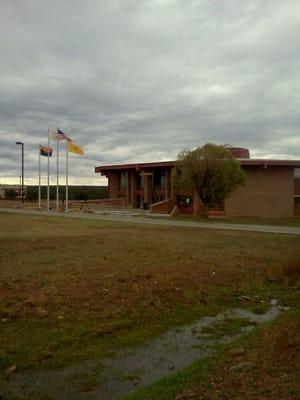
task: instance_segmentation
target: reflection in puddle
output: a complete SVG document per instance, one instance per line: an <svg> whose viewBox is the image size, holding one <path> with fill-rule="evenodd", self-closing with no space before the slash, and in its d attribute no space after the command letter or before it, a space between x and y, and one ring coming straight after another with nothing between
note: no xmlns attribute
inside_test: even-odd
<svg viewBox="0 0 300 400"><path fill-rule="evenodd" d="M203 317L197 322L179 329L172 329L156 339L141 347L126 349L119 352L115 357L101 360L101 369L96 361L86 361L57 370L44 369L32 372L28 371L18 373L11 376L9 380L5 382L3 394L26 395L33 399L40 399L44 398L58 400L115 399L135 391L136 389L150 384L161 378L171 375L188 366L193 362L213 353L215 345L222 343L230 343L240 334L246 333L252 330L254 325L274 319L283 309L274 300L269 310L263 314L256 314L250 311L241 309L232 309L212 317ZM244 323L234 332L217 335L213 333L214 326L220 323L225 327L227 323L236 319L245 319Z"/></svg>

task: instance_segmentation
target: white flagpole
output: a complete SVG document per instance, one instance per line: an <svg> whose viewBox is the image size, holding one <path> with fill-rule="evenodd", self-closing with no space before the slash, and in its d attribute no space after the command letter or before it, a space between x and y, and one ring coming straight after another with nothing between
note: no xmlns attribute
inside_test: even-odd
<svg viewBox="0 0 300 400"><path fill-rule="evenodd" d="M66 140L66 212L68 212L68 140Z"/></svg>
<svg viewBox="0 0 300 400"><path fill-rule="evenodd" d="M41 208L41 150L39 147L39 180L38 197L38 207Z"/></svg>
<svg viewBox="0 0 300 400"><path fill-rule="evenodd" d="M56 197L56 207L58 210L59 204L59 142L57 139L57 180Z"/></svg>
<svg viewBox="0 0 300 400"><path fill-rule="evenodd" d="M47 209L49 212L50 208L50 159L49 155L50 139L50 131L48 128L48 173L47 190Z"/></svg>

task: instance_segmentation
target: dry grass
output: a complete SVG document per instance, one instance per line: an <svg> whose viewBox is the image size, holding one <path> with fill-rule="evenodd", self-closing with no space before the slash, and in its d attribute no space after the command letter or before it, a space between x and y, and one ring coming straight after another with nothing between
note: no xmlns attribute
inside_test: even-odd
<svg viewBox="0 0 300 400"><path fill-rule="evenodd" d="M102 353L108 349L126 344L126 336L135 335L134 340L139 340L138 336L154 334L174 323L181 323L205 313L212 313L223 307L241 293L268 298L271 294L265 292L265 282L273 279L287 259L294 257L300 240L295 236L197 230L185 228L138 226L97 221L34 216L0 214L1 221L0 246L0 314L1 332L0 349L1 367L4 368L16 361L21 368L35 366L47 363L62 364L70 359L86 357Z"/></svg>
<svg viewBox="0 0 300 400"><path fill-rule="evenodd" d="M283 274L288 277L293 278L297 278L295 277L300 276L300 259L296 259L298 260L291 260L290 262L286 262L283 267Z"/></svg>
<svg viewBox="0 0 300 400"><path fill-rule="evenodd" d="M213 216L208 219L204 219L200 216L187 214L187 215L182 214L178 217L174 217L175 219L195 221L208 223L228 223L233 224L260 225L283 226L300 227L300 216L284 217L239 217Z"/></svg>
<svg viewBox="0 0 300 400"><path fill-rule="evenodd" d="M244 353L238 357L228 355L220 360L218 364L204 382L200 383L193 388L181 391L175 399L180 400L215 400L220 399L229 400L251 400L255 399L264 400L298 400L300 391L300 313L283 314L277 322L267 326L244 343L245 349Z"/></svg>

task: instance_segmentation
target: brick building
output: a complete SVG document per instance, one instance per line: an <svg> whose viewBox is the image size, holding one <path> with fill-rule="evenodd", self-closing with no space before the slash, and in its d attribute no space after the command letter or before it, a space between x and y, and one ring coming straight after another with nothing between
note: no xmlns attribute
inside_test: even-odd
<svg viewBox="0 0 300 400"><path fill-rule="evenodd" d="M248 149L236 148L229 148L233 154L237 158L246 174L245 186L238 187L224 203L215 206L211 213L229 216L287 217L300 214L300 160L280 160L250 159ZM108 178L109 197L114 205L120 205L133 208L150 208L152 212L170 212L176 204L182 213L198 213L201 206L200 202L195 194L176 192L172 180L171 171L174 165L174 161L98 166L94 171Z"/></svg>
<svg viewBox="0 0 300 400"><path fill-rule="evenodd" d="M11 184L13 185L4 184L0 184L0 199L5 199L8 191L14 191L15 193L16 199L21 199L22 195L22 190L21 185ZM26 194L27 188L28 187L24 186L24 197L26 197Z"/></svg>

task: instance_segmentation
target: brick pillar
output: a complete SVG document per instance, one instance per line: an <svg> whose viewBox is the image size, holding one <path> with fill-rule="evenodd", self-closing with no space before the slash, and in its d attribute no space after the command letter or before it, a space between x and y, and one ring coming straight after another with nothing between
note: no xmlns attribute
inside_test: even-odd
<svg viewBox="0 0 300 400"><path fill-rule="evenodd" d="M167 191L166 189L167 195L167 199L171 199L172 197L172 180L171 169L167 168L166 170L167 184Z"/></svg>
<svg viewBox="0 0 300 400"><path fill-rule="evenodd" d="M118 197L119 189L119 174L115 172L110 172L108 177L109 181L109 198L116 198Z"/></svg>
<svg viewBox="0 0 300 400"><path fill-rule="evenodd" d="M149 207L152 201L152 176L146 175L144 175L144 200L147 204L148 208Z"/></svg>
<svg viewBox="0 0 300 400"><path fill-rule="evenodd" d="M127 175L126 180L127 178L126 187L126 193L127 201L127 205L131 205L131 175L132 171L130 170L127 171Z"/></svg>
<svg viewBox="0 0 300 400"><path fill-rule="evenodd" d="M168 185L169 181L168 170L166 167L165 172L165 200L167 200L169 198L168 193Z"/></svg>
<svg viewBox="0 0 300 400"><path fill-rule="evenodd" d="M170 170L170 181L171 185L170 192L170 196L176 203L177 205L177 188L175 187L173 173L172 175L172 170Z"/></svg>
<svg viewBox="0 0 300 400"><path fill-rule="evenodd" d="M133 169L131 172L131 207L133 208L137 208L137 178L136 173Z"/></svg>

